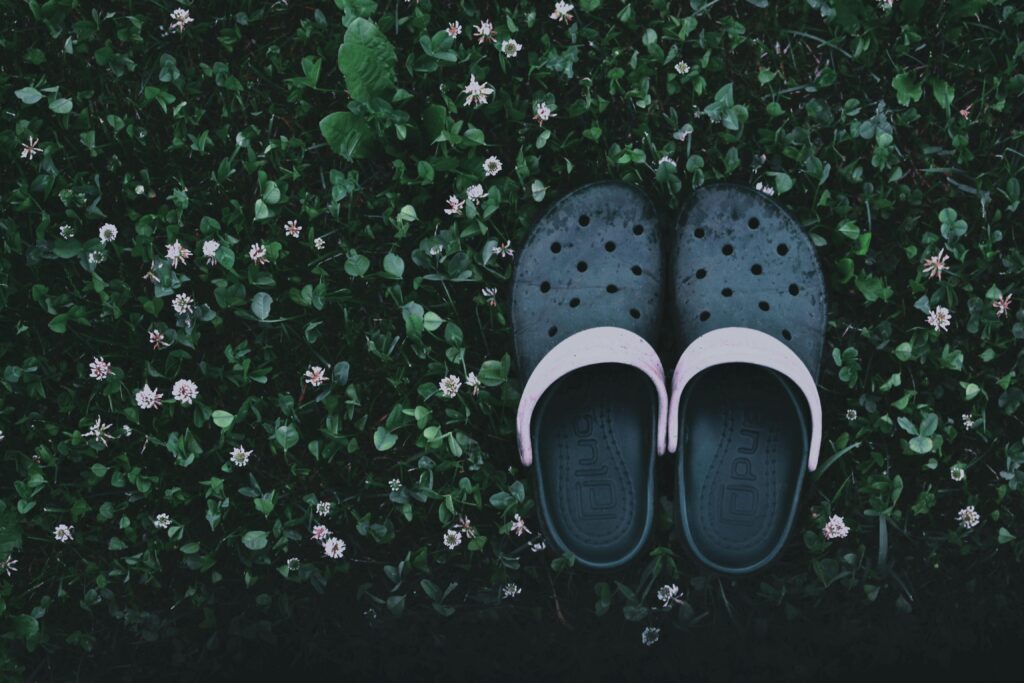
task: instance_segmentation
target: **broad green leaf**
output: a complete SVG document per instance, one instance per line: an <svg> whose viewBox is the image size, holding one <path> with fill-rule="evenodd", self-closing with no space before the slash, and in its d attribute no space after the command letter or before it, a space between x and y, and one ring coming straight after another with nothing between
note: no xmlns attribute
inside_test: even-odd
<svg viewBox="0 0 1024 683"><path fill-rule="evenodd" d="M245 547L251 550L260 550L266 547L268 544L267 532L263 531L257 531L253 530L245 533L242 538L242 542Z"/></svg>
<svg viewBox="0 0 1024 683"><path fill-rule="evenodd" d="M250 307L253 314L260 320L265 320L269 317L273 300L271 296L265 292L259 292L253 296Z"/></svg>
<svg viewBox="0 0 1024 683"><path fill-rule="evenodd" d="M922 88L920 83L915 82L913 78L907 74L901 73L893 78L892 82L892 86L896 92L898 103L903 106L908 106L912 101L915 102L919 101L922 95Z"/></svg>
<svg viewBox="0 0 1024 683"><path fill-rule="evenodd" d="M212 418L215 425L222 429L227 429L234 423L234 416L232 413L222 410L214 410L212 414Z"/></svg>
<svg viewBox="0 0 1024 683"><path fill-rule="evenodd" d="M350 23L338 53L338 66L344 77L349 96L354 100L361 102L367 102L376 97L388 98L394 92L396 85L396 76L395 72L396 54L393 46L374 23L360 16Z"/></svg>
<svg viewBox="0 0 1024 683"><path fill-rule="evenodd" d="M15 91L15 96L25 104L31 105L34 104L43 98L43 95L36 89L32 87L26 87Z"/></svg>
<svg viewBox="0 0 1024 683"><path fill-rule="evenodd" d="M397 441L397 436L383 427L378 427L374 434L374 446L379 451L386 451L392 448Z"/></svg>
<svg viewBox="0 0 1024 683"><path fill-rule="evenodd" d="M338 112L327 115L319 123L321 133L332 150L349 160L367 156L372 147L373 139L372 131L363 119L349 112Z"/></svg>
<svg viewBox="0 0 1024 683"><path fill-rule="evenodd" d="M401 279L405 269L405 264L402 258L397 255L389 252L384 258L383 265L384 272L390 277L396 279Z"/></svg>
<svg viewBox="0 0 1024 683"><path fill-rule="evenodd" d="M299 440L299 433L293 425L288 424L279 427L275 430L274 439L284 450L288 450L297 444Z"/></svg>
<svg viewBox="0 0 1024 683"><path fill-rule="evenodd" d="M57 98L49 103L49 109L55 113L60 114L66 114L71 112L73 107L72 99L64 98Z"/></svg>

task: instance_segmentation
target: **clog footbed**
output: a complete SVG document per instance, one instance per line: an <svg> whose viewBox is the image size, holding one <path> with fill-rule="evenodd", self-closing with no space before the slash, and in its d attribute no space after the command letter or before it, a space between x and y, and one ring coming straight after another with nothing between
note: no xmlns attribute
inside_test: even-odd
<svg viewBox="0 0 1024 683"><path fill-rule="evenodd" d="M811 426L807 400L788 378L771 369L740 361L708 367L686 384L677 413L668 420L678 420L677 503L679 526L692 554L705 565L724 574L744 574L763 568L779 554L791 529L807 464ZM811 388L820 366L826 320L824 283L814 248L798 221L775 201L754 190L734 185L711 185L697 191L680 213L670 251L674 279L670 304L676 338L684 348L708 332L724 328L747 328L763 332L787 346L806 367Z"/></svg>
<svg viewBox="0 0 1024 683"><path fill-rule="evenodd" d="M654 516L653 466L658 436L657 423L658 397L650 378L633 366L605 363L573 370L550 385L537 402L529 423L540 517L552 546L575 556L577 564L596 569L612 569L624 564L640 553L649 536ZM658 332L662 307L662 258L655 210L641 191L621 183L605 182L584 186L555 202L538 221L516 259L511 309L518 373L525 382L547 353L577 332L604 327L623 328L652 343Z"/></svg>

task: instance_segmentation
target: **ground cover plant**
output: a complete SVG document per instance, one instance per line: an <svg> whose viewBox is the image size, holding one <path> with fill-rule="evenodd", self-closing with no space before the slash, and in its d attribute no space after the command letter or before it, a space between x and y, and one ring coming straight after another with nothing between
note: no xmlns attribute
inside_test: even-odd
<svg viewBox="0 0 1024 683"><path fill-rule="evenodd" d="M447 624L514 623L558 637L570 627L603 624L632 662L683 646L722 623L766 632L823 618L867 625L899 615L942 615L949 640L982 643L979 623L1021 637L1024 459L1021 170L1024 165L1024 8L1010 0L830 0L487 2L377 0L84 3L79 0L0 0L0 159L0 635L0 669L13 679L118 674L117 663L153 651L130 675L172 663L208 674L237 664L241 652L289 641L298 660L341 633L443 632ZM672 536L670 486L662 489L655 547L630 570L611 576L587 574L547 550L534 513L530 473L518 464L512 425L521 381L513 365L506 306L514 252L547 202L588 181L613 177L642 186L670 219L693 189L721 179L755 186L793 210L817 245L830 296L827 354L820 383L826 418L822 463L809 480L797 529L779 562L757 576L734 582L701 572Z"/></svg>

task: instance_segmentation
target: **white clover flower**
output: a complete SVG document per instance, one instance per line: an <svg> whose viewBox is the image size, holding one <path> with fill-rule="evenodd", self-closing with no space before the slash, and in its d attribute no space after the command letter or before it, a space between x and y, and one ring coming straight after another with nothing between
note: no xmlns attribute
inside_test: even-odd
<svg viewBox="0 0 1024 683"><path fill-rule="evenodd" d="M247 465L249 461L253 451L247 450L242 446L238 445L233 448L230 452L229 459L230 462L237 467L243 467Z"/></svg>
<svg viewBox="0 0 1024 683"><path fill-rule="evenodd" d="M465 385L471 388L474 396L479 395L480 389L480 381L476 374L472 371L467 374L465 381Z"/></svg>
<svg viewBox="0 0 1024 683"><path fill-rule="evenodd" d="M20 155L21 158L31 160L38 154L42 152L42 149L38 146L39 140L31 136L29 136L27 143L23 143Z"/></svg>
<svg viewBox="0 0 1024 683"><path fill-rule="evenodd" d="M187 379L179 379L174 384L172 388L172 397L183 405L191 405L194 400L199 394L198 386L191 380Z"/></svg>
<svg viewBox="0 0 1024 683"><path fill-rule="evenodd" d="M657 643L660 639L660 628L650 626L643 629L641 635L642 645L650 647Z"/></svg>
<svg viewBox="0 0 1024 683"><path fill-rule="evenodd" d="M672 166L673 168L677 168L677 162L669 156L665 155L659 159L659 166L663 164L667 164Z"/></svg>
<svg viewBox="0 0 1024 683"><path fill-rule="evenodd" d="M927 274L929 279L934 278L941 280L943 272L949 269L946 264L949 258L944 249L940 249L938 254L924 260L923 265L923 272Z"/></svg>
<svg viewBox="0 0 1024 683"><path fill-rule="evenodd" d="M303 227L298 224L297 220L289 220L284 226L284 230L287 236L294 238L300 237Z"/></svg>
<svg viewBox="0 0 1024 683"><path fill-rule="evenodd" d="M88 258L89 263L94 265L100 263L105 259L105 255L101 252L97 251L90 251L87 258Z"/></svg>
<svg viewBox="0 0 1024 683"><path fill-rule="evenodd" d="M460 200L456 195L450 195L447 201L447 206L444 210L444 213L448 215L461 215L465 202L464 200Z"/></svg>
<svg viewBox="0 0 1024 683"><path fill-rule="evenodd" d="M461 387L461 380L455 375L450 375L440 380L439 385L439 389L444 397L451 399L455 397Z"/></svg>
<svg viewBox="0 0 1024 683"><path fill-rule="evenodd" d="M97 417L95 422L83 436L87 438L91 437L100 442L105 446L108 444L108 440L113 436L108 432L112 428L112 424L104 424L101 417Z"/></svg>
<svg viewBox="0 0 1024 683"><path fill-rule="evenodd" d="M183 315L192 314L194 307L194 300L188 295L184 293L180 293L172 298L172 309L179 315Z"/></svg>
<svg viewBox="0 0 1024 683"><path fill-rule="evenodd" d="M573 18L571 13L574 9L574 5L560 0L554 4L555 6L550 18L562 22L569 24Z"/></svg>
<svg viewBox="0 0 1024 683"><path fill-rule="evenodd" d="M298 557L292 557L287 559L286 564L289 571L297 571L300 567L300 561Z"/></svg>
<svg viewBox="0 0 1024 683"><path fill-rule="evenodd" d="M687 74L691 69L690 65L688 63L682 60L675 64L674 69L678 74L683 75Z"/></svg>
<svg viewBox="0 0 1024 683"><path fill-rule="evenodd" d="M950 467L950 478L954 481L959 482L965 480L967 476L966 471L964 467L961 463L957 463Z"/></svg>
<svg viewBox="0 0 1024 683"><path fill-rule="evenodd" d="M129 425L126 424L122 426L122 430L124 434L126 437L130 437L133 433L133 428Z"/></svg>
<svg viewBox="0 0 1024 683"><path fill-rule="evenodd" d="M467 188L466 192L467 200L475 205L482 199L487 197L488 193L483 188L482 184L475 184Z"/></svg>
<svg viewBox="0 0 1024 683"><path fill-rule="evenodd" d="M657 599L662 602L662 607L667 608L672 603L682 603L682 595L679 588L676 584L665 584L659 588L656 594Z"/></svg>
<svg viewBox="0 0 1024 683"><path fill-rule="evenodd" d="M443 543L446 548L450 550L453 550L462 543L462 534L454 529L450 529L443 534Z"/></svg>
<svg viewBox="0 0 1024 683"><path fill-rule="evenodd" d="M962 414L962 422L965 429L969 431L974 428L975 422L971 414Z"/></svg>
<svg viewBox="0 0 1024 683"><path fill-rule="evenodd" d="M402 485L400 480L396 478L392 478L388 483L389 488L393 492L398 492L402 490Z"/></svg>
<svg viewBox="0 0 1024 683"><path fill-rule="evenodd" d="M113 241L117 238L118 230L113 224L107 223L99 228L99 238L101 242L105 244Z"/></svg>
<svg viewBox="0 0 1024 683"><path fill-rule="evenodd" d="M514 39L507 39L502 41L500 48L501 52L508 58L513 58L517 56L522 49L524 47Z"/></svg>
<svg viewBox="0 0 1024 683"><path fill-rule="evenodd" d="M521 588L515 583L510 582L503 585L501 589L502 599L511 599L521 594L522 592Z"/></svg>
<svg viewBox="0 0 1024 683"><path fill-rule="evenodd" d="M687 125L681 128L673 133L673 138L678 141L683 142L687 140L691 136L693 131L692 126Z"/></svg>
<svg viewBox="0 0 1024 683"><path fill-rule="evenodd" d="M58 541L64 543L74 540L73 533L74 527L64 524L58 524L53 531L54 538Z"/></svg>
<svg viewBox="0 0 1024 683"><path fill-rule="evenodd" d="M173 243L166 246L166 258L171 261L172 267L176 269L180 265L186 264L188 259L192 256L192 252L183 246L178 239Z"/></svg>
<svg viewBox="0 0 1024 683"><path fill-rule="evenodd" d="M12 555L8 555L6 559L0 563L0 572L2 572L9 576L18 571L16 567L18 561L14 559Z"/></svg>
<svg viewBox="0 0 1024 683"><path fill-rule="evenodd" d="M536 553L542 551L546 549L546 543L542 538L541 540L533 542L529 544L531 551Z"/></svg>
<svg viewBox="0 0 1024 683"><path fill-rule="evenodd" d="M450 37L455 38L462 34L462 26L458 21L450 22L446 30L447 33Z"/></svg>
<svg viewBox="0 0 1024 683"><path fill-rule="evenodd" d="M268 263L267 254L267 248L261 243L254 243L250 246L249 255L252 262L257 265L264 265Z"/></svg>
<svg viewBox="0 0 1024 683"><path fill-rule="evenodd" d="M69 224L64 224L59 227L59 234L62 239L71 239L74 235L74 231Z"/></svg>
<svg viewBox="0 0 1024 683"><path fill-rule="evenodd" d="M206 258L209 265L215 265L217 262L217 252L220 247L220 243L218 241L210 239L203 242L202 251L205 258Z"/></svg>
<svg viewBox="0 0 1024 683"><path fill-rule="evenodd" d="M429 247L428 254L435 257L441 255L444 251L444 246L440 244L436 244Z"/></svg>
<svg viewBox="0 0 1024 683"><path fill-rule="evenodd" d="M846 418L849 422L857 419L858 415L857 411L851 408L846 411Z"/></svg>
<svg viewBox="0 0 1024 683"><path fill-rule="evenodd" d="M461 515L458 520L455 526L455 529L464 535L466 539L474 539L478 533L468 517L469 516Z"/></svg>
<svg viewBox="0 0 1024 683"><path fill-rule="evenodd" d="M976 511L974 505L970 505L958 511L956 519L964 529L969 529L978 525L980 521L980 516Z"/></svg>
<svg viewBox="0 0 1024 683"><path fill-rule="evenodd" d="M755 185L755 189L759 191L768 196L774 196L776 190L771 186L765 183L758 181Z"/></svg>
<svg viewBox="0 0 1024 683"><path fill-rule="evenodd" d="M316 505L316 514L319 516L326 516L331 513L332 503L328 501L319 501Z"/></svg>
<svg viewBox="0 0 1024 683"><path fill-rule="evenodd" d="M525 520L517 512L514 516L513 521L510 528L510 532L515 534L518 538L531 532L526 525Z"/></svg>
<svg viewBox="0 0 1024 683"><path fill-rule="evenodd" d="M150 330L148 333L148 339L150 344L152 344L154 349L160 349L158 348L169 346L169 343L165 341L163 333L158 330Z"/></svg>
<svg viewBox="0 0 1024 683"><path fill-rule="evenodd" d="M171 12L170 16L172 20L170 27L171 30L175 30L181 33L185 30L186 26L194 21L191 17L189 10L182 8L178 8Z"/></svg>
<svg viewBox="0 0 1024 683"><path fill-rule="evenodd" d="M314 240L314 247L318 250L322 251L326 248L326 244L325 240L321 237L316 237Z"/></svg>
<svg viewBox="0 0 1024 683"><path fill-rule="evenodd" d="M495 156L489 156L483 163L483 169L486 176L495 176L502 170L503 166L502 162Z"/></svg>
<svg viewBox="0 0 1024 683"><path fill-rule="evenodd" d="M145 187L141 184L137 184L134 188L135 194L141 196L145 191Z"/></svg>
<svg viewBox="0 0 1024 683"><path fill-rule="evenodd" d="M474 37L478 38L478 43L482 44L486 42L493 42L495 38L492 21L488 20L483 20L480 24L474 27L475 28Z"/></svg>
<svg viewBox="0 0 1024 683"><path fill-rule="evenodd" d="M832 515L822 529L822 533L827 540L832 540L844 538L848 536L850 529L845 523L843 517L838 515Z"/></svg>
<svg viewBox="0 0 1024 683"><path fill-rule="evenodd" d="M472 73L470 83L461 91L467 96L464 102L464 106L474 105L479 106L487 103L488 97L495 92L493 87L486 82L478 82Z"/></svg>
<svg viewBox="0 0 1024 683"><path fill-rule="evenodd" d="M320 366L310 366L307 370L304 375L306 383L314 387L318 387L326 381L325 369Z"/></svg>
<svg viewBox="0 0 1024 683"><path fill-rule="evenodd" d="M153 522L155 527L161 529L166 529L171 525L172 521L169 515L165 513L159 513L155 518Z"/></svg>
<svg viewBox="0 0 1024 683"><path fill-rule="evenodd" d="M506 241L491 248L492 254L504 258L510 258L514 256L514 249L511 248L511 241Z"/></svg>
<svg viewBox="0 0 1024 683"><path fill-rule="evenodd" d="M159 408L163 397L162 393L150 388L147 383L142 390L138 391L135 395L136 402L139 408L145 410Z"/></svg>
<svg viewBox="0 0 1024 683"><path fill-rule="evenodd" d="M497 306L497 300L496 298L498 290L495 288L483 288L481 291L482 296L486 299L488 305L493 307Z"/></svg>
<svg viewBox="0 0 1024 683"><path fill-rule="evenodd" d="M347 547L344 541L335 537L329 537L323 544L325 556L334 559L341 559L344 555L345 551Z"/></svg>
<svg viewBox="0 0 1024 683"><path fill-rule="evenodd" d="M891 11L894 4L894 0L878 0L878 4L883 11Z"/></svg>
<svg viewBox="0 0 1024 683"><path fill-rule="evenodd" d="M90 370L90 377L99 381L108 378L111 374L111 363L107 362L103 357L95 357L89 366Z"/></svg>
<svg viewBox="0 0 1024 683"><path fill-rule="evenodd" d="M993 301L992 305L996 310L996 316L999 317L1008 316L1010 308L1012 304L1012 292Z"/></svg>
<svg viewBox="0 0 1024 683"><path fill-rule="evenodd" d="M951 315L950 310L942 306L938 306L927 315L926 322L936 331L947 331L951 322Z"/></svg>
<svg viewBox="0 0 1024 683"><path fill-rule="evenodd" d="M323 541L332 535L328 527L322 524L313 526L311 539L318 541Z"/></svg>
<svg viewBox="0 0 1024 683"><path fill-rule="evenodd" d="M544 122L548 121L552 117L556 116L549 107L546 102L538 102L535 106L533 119L543 126Z"/></svg>

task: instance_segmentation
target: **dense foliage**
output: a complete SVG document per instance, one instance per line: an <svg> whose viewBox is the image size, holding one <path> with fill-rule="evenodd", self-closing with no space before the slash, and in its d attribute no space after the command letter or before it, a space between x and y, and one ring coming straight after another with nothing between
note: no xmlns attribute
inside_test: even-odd
<svg viewBox="0 0 1024 683"><path fill-rule="evenodd" d="M29 676L79 658L147 642L171 642L178 661L273 637L327 597L365 627L409 620L531 618L549 626L595 619L628 624L629 646L694 633L724 614L757 613L776 624L821 611L908 613L928 604L993 596L1008 612L1024 600L1018 584L1024 547L1024 355L1024 235L1020 229L1024 149L1024 7L1010 0L693 0L577 0L574 7L532 2L241 0L190 5L155 1L0 0L0 158L4 159L0 220L0 670ZM824 462L810 479L798 528L779 563L755 578L728 582L701 572L671 535L670 469L665 469L655 548L631 570L614 576L589 575L541 548L529 474L517 462L512 424L518 393L506 308L513 253L546 202L587 181L611 176L641 185L670 217L693 188L721 179L758 186L792 209L818 246L829 289L828 355L820 384L826 412ZM822 533L832 515L842 516L848 536Z"/></svg>

